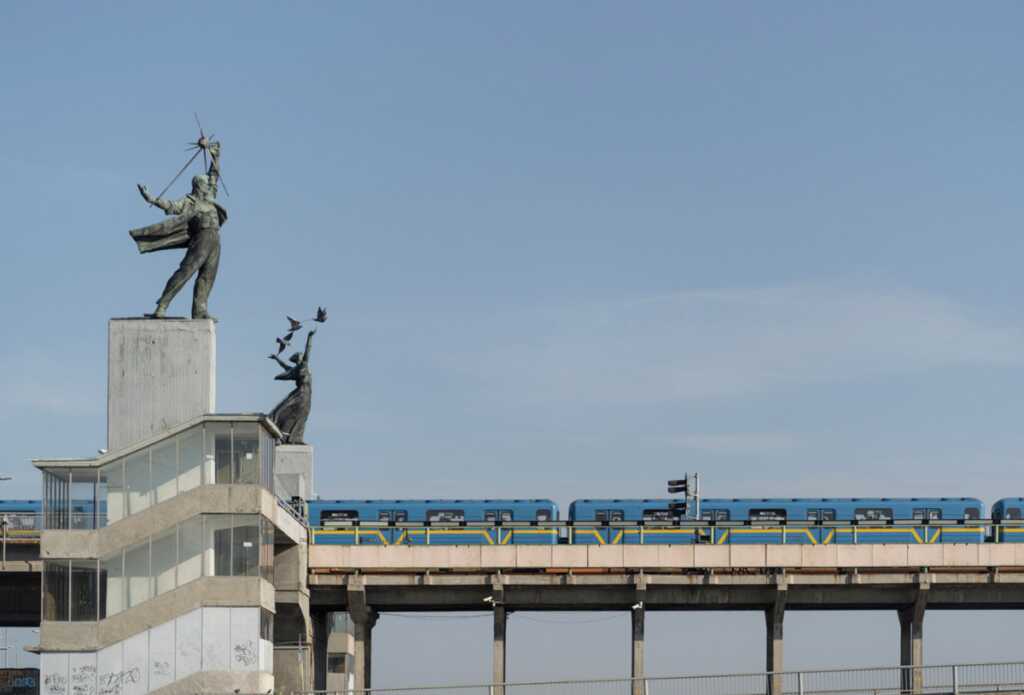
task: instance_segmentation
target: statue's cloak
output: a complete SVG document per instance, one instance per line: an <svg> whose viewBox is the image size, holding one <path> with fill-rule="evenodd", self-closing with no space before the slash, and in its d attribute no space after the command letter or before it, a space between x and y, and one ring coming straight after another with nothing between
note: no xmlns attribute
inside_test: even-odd
<svg viewBox="0 0 1024 695"><path fill-rule="evenodd" d="M140 253L145 253L162 250L185 248L189 247L191 226L190 222L195 213L187 213L181 215L173 216L154 224L144 227L130 230L129 234L136 243ZM220 204L214 203L217 209L220 226L227 221L227 212Z"/></svg>

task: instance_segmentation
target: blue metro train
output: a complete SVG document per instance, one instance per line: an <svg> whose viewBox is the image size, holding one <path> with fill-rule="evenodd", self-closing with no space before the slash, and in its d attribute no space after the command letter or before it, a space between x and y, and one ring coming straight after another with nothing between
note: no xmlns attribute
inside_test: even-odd
<svg viewBox="0 0 1024 695"><path fill-rule="evenodd" d="M756 543L760 544L945 543L1024 542L1024 526L998 525L1021 518L1024 498L1005 498L993 505L993 524L983 523L985 505L976 498L778 498L744 499L705 498L701 502L701 520L712 522L706 526L679 524L694 517L681 518L669 499L581 499L570 503L567 521L572 522L562 533L541 523L559 519L558 506L550 500L318 500L309 502L309 518L314 542L324 544L578 544L631 544ZM430 522L435 525L403 529L403 522ZM380 522L365 527L353 522Z"/></svg>
<svg viewBox="0 0 1024 695"><path fill-rule="evenodd" d="M699 518L708 525L694 525L694 513L682 517L672 506L674 499L580 499L570 503L565 525L561 529L546 522L561 521L558 505L547 499L309 500L308 513L312 542L321 544L444 545L570 544L811 544L1024 542L1024 497L1002 498L991 507L991 522L986 520L984 503L974 498L770 498L750 499L702 498ZM38 533L42 525L40 500L0 500L0 512L8 537ZM70 509L87 518L92 509Z"/></svg>

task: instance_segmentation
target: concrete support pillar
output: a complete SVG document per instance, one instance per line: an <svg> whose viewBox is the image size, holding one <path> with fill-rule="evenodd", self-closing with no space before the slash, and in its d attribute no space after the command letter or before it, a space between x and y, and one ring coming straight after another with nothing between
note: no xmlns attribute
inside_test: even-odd
<svg viewBox="0 0 1024 695"><path fill-rule="evenodd" d="M357 691L372 688L372 630L376 623L378 616L377 612L371 608L357 613L350 612L353 622L354 644L354 687Z"/></svg>
<svg viewBox="0 0 1024 695"><path fill-rule="evenodd" d="M354 689L359 690L370 689L372 685L372 631L378 617L377 611L371 608L367 602L365 586L361 578L354 578L348 586L347 594L348 602L348 609L353 625L354 649Z"/></svg>
<svg viewBox="0 0 1024 695"><path fill-rule="evenodd" d="M923 622L927 598L928 582L919 578L918 588L913 605L898 610L900 626L900 664L902 668L901 677L901 690L905 693L920 694L923 690L924 683L923 672Z"/></svg>
<svg viewBox="0 0 1024 695"><path fill-rule="evenodd" d="M328 612L324 610L316 610L311 612L311 617L313 636L313 681L315 690L327 690L327 656L329 627Z"/></svg>
<svg viewBox="0 0 1024 695"><path fill-rule="evenodd" d="M768 695L783 695L784 681L782 674L784 669L783 652L783 625L787 592L787 587L784 577L779 577L777 585L777 589L773 603L768 608L765 613L766 623L766 671L770 672L766 688Z"/></svg>
<svg viewBox="0 0 1024 695"><path fill-rule="evenodd" d="M632 654L631 663L632 695L644 695L644 680L645 675L644 666L645 638L645 609L643 601L638 601L632 609Z"/></svg>
<svg viewBox="0 0 1024 695"><path fill-rule="evenodd" d="M504 695L504 688L496 685L507 683L507 610L505 606L495 603L493 610L493 642L492 665L492 681L495 685L494 691L495 695Z"/></svg>

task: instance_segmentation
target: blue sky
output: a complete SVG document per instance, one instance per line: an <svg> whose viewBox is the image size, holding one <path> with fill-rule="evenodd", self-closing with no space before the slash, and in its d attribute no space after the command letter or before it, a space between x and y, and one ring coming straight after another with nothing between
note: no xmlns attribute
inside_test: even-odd
<svg viewBox="0 0 1024 695"><path fill-rule="evenodd" d="M563 504L582 496L661 495L665 478L699 469L707 495L974 495L1024 494L1020 417L1024 386L1019 170L1024 102L1019 89L1021 5L1004 1L968 7L952 3L491 3L4 4L0 9L0 181L6 216L0 310L7 318L0 423L8 434L3 497L39 496L33 456L89 455L105 443L105 319L149 311L180 254L138 255L126 231L158 219L133 190L138 181L158 192L183 162L196 111L222 141L229 221L211 311L219 317L219 410L268 410L286 393L266 356L289 315L326 305L332 317L316 338L314 408L306 436L317 447L318 487L323 496L544 496ZM807 633L847 624L850 642L834 653L811 638L786 654L793 666L895 661L895 616L878 617L892 645L878 648L871 616L814 616ZM1012 657L996 616L939 617L994 636L928 648L927 659ZM761 668L761 616L742 615L731 633L754 634L746 661L672 659L651 647L655 673ZM480 673L382 656L377 685L485 677ZM666 640L703 649L722 616L664 616ZM587 675L587 660L555 668L523 647L511 664L512 677ZM427 628L395 616L379 629L394 645L454 622L487 635L486 621L435 621ZM586 623L565 628L592 654L612 643L605 664L620 668L620 647ZM525 620L520 641L541 644L553 627ZM188 312L187 289L173 311Z"/></svg>

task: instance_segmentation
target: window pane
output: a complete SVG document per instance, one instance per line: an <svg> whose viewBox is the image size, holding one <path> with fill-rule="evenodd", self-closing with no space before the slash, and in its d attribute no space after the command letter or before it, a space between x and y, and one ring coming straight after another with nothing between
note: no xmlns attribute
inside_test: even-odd
<svg viewBox="0 0 1024 695"><path fill-rule="evenodd" d="M207 423L206 428L206 435L205 442L207 463L212 464L212 482L219 484L228 484L232 483L231 440L231 431L229 425L221 423Z"/></svg>
<svg viewBox="0 0 1024 695"><path fill-rule="evenodd" d="M107 492L106 497L106 511L107 523L114 523L125 516L126 504L124 477L124 460L119 460L105 466L101 470L101 480L105 483Z"/></svg>
<svg viewBox="0 0 1024 695"><path fill-rule="evenodd" d="M44 561L44 586L43 615L44 620L53 621L68 621L69 564L67 560L62 561Z"/></svg>
<svg viewBox="0 0 1024 695"><path fill-rule="evenodd" d="M178 582L179 586L202 576L203 516L196 516L182 523L179 527L179 549Z"/></svg>
<svg viewBox="0 0 1024 695"><path fill-rule="evenodd" d="M782 521L786 520L786 511L782 509L751 509L749 512L749 519L752 521L766 521L775 520Z"/></svg>
<svg viewBox="0 0 1024 695"><path fill-rule="evenodd" d="M126 606L126 583L124 577L122 552L119 551L113 555L101 560L100 566L101 570L101 581L104 589L101 593L103 606L101 613L104 617L112 616L122 611Z"/></svg>
<svg viewBox="0 0 1024 695"><path fill-rule="evenodd" d="M891 508L856 508L854 511L854 519L862 521L887 521L892 520L893 516Z"/></svg>
<svg viewBox="0 0 1024 695"><path fill-rule="evenodd" d="M128 514L135 514L149 507L151 502L150 470L149 463L149 449L128 458L126 462L126 485L128 493Z"/></svg>
<svg viewBox="0 0 1024 695"><path fill-rule="evenodd" d="M458 509L452 509L450 510L428 510L427 515L427 520L433 522L461 522L465 520L464 510Z"/></svg>
<svg viewBox="0 0 1024 695"><path fill-rule="evenodd" d="M97 564L95 560L74 560L71 564L71 621L97 621Z"/></svg>
<svg viewBox="0 0 1024 695"><path fill-rule="evenodd" d="M177 561L177 536L176 529L172 529L154 538L152 542L152 574L154 578L156 596L176 588L175 572Z"/></svg>
<svg viewBox="0 0 1024 695"><path fill-rule="evenodd" d="M259 484L260 480L260 464L258 456L258 431L256 423L236 423L233 428L233 435L234 483Z"/></svg>
<svg viewBox="0 0 1024 695"><path fill-rule="evenodd" d="M261 538L262 536L260 564L262 577L269 582L273 583L274 579L274 548L275 530L273 524L260 515Z"/></svg>
<svg viewBox="0 0 1024 695"><path fill-rule="evenodd" d="M231 545L232 515L212 514L204 516L204 553L205 557L204 576L231 576Z"/></svg>
<svg viewBox="0 0 1024 695"><path fill-rule="evenodd" d="M159 503L173 497L177 494L177 439L154 446L152 450L152 484L155 494L155 502Z"/></svg>
<svg viewBox="0 0 1024 695"><path fill-rule="evenodd" d="M232 544L232 576L259 576L259 515L234 515L234 528Z"/></svg>
<svg viewBox="0 0 1024 695"><path fill-rule="evenodd" d="M183 492L199 486L202 481L201 477L203 454L203 427L196 427L181 435L178 439L180 466L178 484L179 492Z"/></svg>
<svg viewBox="0 0 1024 695"><path fill-rule="evenodd" d="M148 541L127 550L125 554L125 574L127 585L127 607L134 607L149 599L152 595L152 579L150 573L150 550Z"/></svg>
<svg viewBox="0 0 1024 695"><path fill-rule="evenodd" d="M94 507L94 499L97 474L96 470L76 470L71 472L70 496L71 500L71 521L70 528L74 529L89 530L95 528Z"/></svg>

